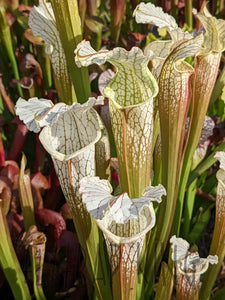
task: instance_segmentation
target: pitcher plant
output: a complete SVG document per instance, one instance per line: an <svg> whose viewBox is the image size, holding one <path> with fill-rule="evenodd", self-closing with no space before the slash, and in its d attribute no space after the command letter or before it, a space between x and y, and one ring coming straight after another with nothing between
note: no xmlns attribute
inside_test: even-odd
<svg viewBox="0 0 225 300"><path fill-rule="evenodd" d="M171 1L172 16L153 4L119 1L111 1L111 15L105 14L106 23L98 21L107 5L94 1L88 9L86 1L40 0L38 5L32 8L29 15L29 25L34 35L42 38L39 43L50 57L55 85L60 102L48 100L52 94L46 94L41 98L33 97L26 100L22 97L16 102L15 113L28 129L36 134L44 148L50 155L64 195L70 211L85 261L85 276L89 299L159 299L166 296L172 297L174 281L177 299L208 299L224 257L223 225L224 164L224 152L216 152L225 149L224 142L217 147L213 120L207 116L209 102L214 107L215 101L214 85L219 82L221 91L223 73L217 80L222 54L225 49L225 20L214 17L204 4L199 12L193 10L195 23L190 15L192 6L185 1L186 24L181 30L176 19L176 1ZM215 181L216 159L220 160L220 169L217 173L218 184L217 195L209 196L210 201L216 197L216 221L209 255L206 259L200 258L198 251L188 251L198 240L190 241L190 232L201 218L196 217L195 207L206 210L208 217L215 204L202 203L195 194L199 187L212 180L215 193ZM85 15L90 23L104 29L97 37L104 36L101 50L99 43L96 52L89 40L83 40L82 33L88 39L91 28L86 29ZM211 124L204 151L198 151L205 120ZM131 41L124 41L129 34L139 40L140 47L130 47ZM123 24L125 14L129 21L131 6L135 8L132 21ZM25 177L23 157L21 165L20 181ZM107 21L112 33L103 35ZM201 30L191 31L200 21L203 26ZM124 33L126 25L134 31ZM144 35L138 36L138 29L143 29ZM116 19L113 9L119 13ZM90 97L92 86L94 97ZM169 240L172 245L170 251L168 245ZM90 84L88 76L88 67L90 72ZM36 225L33 217L31 225ZM115 43L118 47L110 49Z"/></svg>

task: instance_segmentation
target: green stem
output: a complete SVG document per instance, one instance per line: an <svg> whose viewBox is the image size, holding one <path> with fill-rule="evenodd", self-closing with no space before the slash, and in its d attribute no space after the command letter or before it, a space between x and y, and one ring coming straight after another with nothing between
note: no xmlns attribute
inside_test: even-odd
<svg viewBox="0 0 225 300"><path fill-rule="evenodd" d="M38 61L40 64L42 70L44 87L46 91L50 91L49 90L52 86L52 75L51 64L49 56L45 53L45 45L41 46L37 45L37 55Z"/></svg>
<svg viewBox="0 0 225 300"><path fill-rule="evenodd" d="M192 0L185 0L185 21L188 27L188 30L191 31L193 30L193 24L192 9Z"/></svg>
<svg viewBox="0 0 225 300"><path fill-rule="evenodd" d="M10 234L5 214L4 213L2 199L0 205L0 233L1 237L0 250L0 264L9 284L15 299L18 300L24 299L29 300L31 298L27 284L24 275L22 271L11 241Z"/></svg>
<svg viewBox="0 0 225 300"><path fill-rule="evenodd" d="M181 222L181 219L182 215L184 198L185 196L186 186L191 168L192 162L192 160L188 160L190 161L184 162L182 172L180 177L182 180L180 181L178 193L178 199L175 214L174 220L176 220L176 222L174 222L172 229L172 234L180 235L179 234ZM184 167L185 165L185 169Z"/></svg>
<svg viewBox="0 0 225 300"><path fill-rule="evenodd" d="M25 173L26 159L25 155L23 154L21 161L21 166L19 176L18 187L19 189L20 203L24 219L25 225L25 230L28 231L30 227L31 226L35 224L34 209L33 199L32 194L31 188L30 177L29 175Z"/></svg>
<svg viewBox="0 0 225 300"><path fill-rule="evenodd" d="M10 61L13 72L15 79L19 80L20 79L19 72L18 68L17 63L14 52L13 47L10 30L8 22L6 16L4 7L0 5L0 38L5 48L5 50L7 54ZM19 95L22 97L23 97L22 89L20 85L17 82L17 87Z"/></svg>
<svg viewBox="0 0 225 300"><path fill-rule="evenodd" d="M186 239L190 230L190 226L193 212L194 204L195 200L196 190L197 179L195 179L190 185L188 188L185 202L184 207L184 221L182 229L183 229L182 231L183 235L182 236Z"/></svg>
<svg viewBox="0 0 225 300"><path fill-rule="evenodd" d="M222 15L223 10L224 6L224 0L217 0L216 3L216 15L217 17L221 17Z"/></svg>
<svg viewBox="0 0 225 300"><path fill-rule="evenodd" d="M176 22L178 18L178 0L171 0L171 15L175 18Z"/></svg>
<svg viewBox="0 0 225 300"><path fill-rule="evenodd" d="M76 97L78 102L83 103L91 96L91 92L88 72L87 68L78 68L75 63L74 56L74 51L79 43L82 39L82 31L78 9L77 0L71 1L55 0L51 0L52 5L56 21L57 28L59 32L60 38L65 54L68 67L73 84L75 89Z"/></svg>
<svg viewBox="0 0 225 300"><path fill-rule="evenodd" d="M156 225L155 225L153 237L152 236L147 256L147 262L145 272L145 277L148 278L148 283L145 288L145 296L147 300L152 292L152 286L154 282L154 278L158 269L164 252L166 248L167 243L171 229L172 224L175 211L178 188L179 170L180 166L178 160L177 162L174 156L173 159L169 158L175 154L172 150L168 155L167 164L162 165L162 180L163 184L166 188L167 194L166 199L163 199L156 220ZM170 144L171 149L176 149L175 145Z"/></svg>
<svg viewBox="0 0 225 300"><path fill-rule="evenodd" d="M215 156L216 152L221 151L225 151L225 142L215 148L213 152L205 159L191 172L187 182L187 186L188 186L198 177L204 172L210 168L217 160L217 159L213 157Z"/></svg>

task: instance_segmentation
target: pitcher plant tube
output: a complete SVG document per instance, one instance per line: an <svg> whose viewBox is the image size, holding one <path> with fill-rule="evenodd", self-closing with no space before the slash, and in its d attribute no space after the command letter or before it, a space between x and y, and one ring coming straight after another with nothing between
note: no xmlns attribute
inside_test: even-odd
<svg viewBox="0 0 225 300"><path fill-rule="evenodd" d="M59 103L55 105L49 100L43 99L32 98L27 101L21 98L17 101L16 108L16 113L24 122L31 131L38 132L42 126L43 128L39 136L42 145L51 156L64 194L71 212L76 230L86 261L87 268L95 286L97 295L104 298L104 294L110 293L108 289L110 290L108 274L106 270L107 264L104 257L102 237L95 222L91 219L81 199L79 191L79 181L85 176L96 176L96 162L98 162L97 154L101 153L101 163L106 166L103 160L110 161L108 156L103 157L102 153L109 156L109 151L96 151L97 144L101 142L101 148L106 145L105 134L104 127L97 113L92 107L97 103L102 103L103 97L96 99L92 97L83 105L76 103L70 106L63 103ZM103 136L104 142L100 141ZM105 281L101 280L104 276Z"/></svg>
<svg viewBox="0 0 225 300"><path fill-rule="evenodd" d="M201 50L197 54L195 58L195 72L193 88L193 92L190 124L189 129L189 137L185 154L180 184L179 189L179 205L177 208L175 220L179 222L181 216L184 199L185 190L192 163L192 158L197 147L200 137L205 118L218 73L222 53L225 49L225 20L217 19L210 14L205 6L202 12L197 14L196 16L201 22L205 29L204 40ZM179 232L179 225L177 228L177 232Z"/></svg>
<svg viewBox="0 0 225 300"><path fill-rule="evenodd" d="M203 279L202 288L200 292L200 296L204 299L208 299L222 264L225 256L225 230L224 226L225 220L225 152L221 151L216 153L215 157L220 161L220 168L217 172L216 176L218 181L216 201L216 215L214 228L212 240L210 248L210 255L218 255L218 264L216 265L210 266L208 270Z"/></svg>
<svg viewBox="0 0 225 300"><path fill-rule="evenodd" d="M121 188L123 192L127 192L131 198L140 197L143 190L150 184L151 162L153 127L153 98L158 94L158 86L156 81L147 66L150 58L144 56L142 50L134 46L129 52L122 48L116 48L111 51L105 50L97 52L93 49L88 41L82 41L77 47L75 51L75 60L78 66L88 66L94 63L99 65L103 64L107 61L114 65L117 69L116 74L103 90L104 96L109 98L109 106L112 126L117 152L119 163Z"/></svg>
<svg viewBox="0 0 225 300"><path fill-rule="evenodd" d="M85 177L80 182L80 192L82 195L82 199L91 215L96 221L103 233L106 241L107 249L111 265L113 293L113 299L136 299L136 293L138 264L142 248L146 234L155 226L155 213L151 201L161 202L161 197L167 193L161 184L155 187L150 186L146 188L143 194L140 198L130 199L127 193L124 193L119 196L111 196L112 190L110 183L106 180L100 180L99 177Z"/></svg>
<svg viewBox="0 0 225 300"><path fill-rule="evenodd" d="M157 7L150 3L140 3L136 8L134 12L135 19L139 23L143 23L154 24L161 28L166 28L172 39L168 41L158 41L150 43L145 52L148 56L153 50L156 55L153 60L153 71L158 79L159 91L157 98L160 123L162 158L162 183L165 187L167 191L167 198L159 209L159 212L155 229L155 242L152 237L147 260L151 262L150 257L154 254L156 258L155 265L151 264L146 264L146 269L147 275L153 284L154 270L158 268L169 237L173 222L177 199L178 187L185 148L185 126L192 94L191 82L195 71L191 65L184 61L186 57L193 56L200 51L203 41L203 37L201 33L195 37L187 32L182 32L173 17L163 12L161 8Z"/></svg>
<svg viewBox="0 0 225 300"><path fill-rule="evenodd" d="M58 93L60 99L64 99L67 104L71 104L73 102L77 102L75 91L72 83L67 64L64 50L60 39L59 32L56 26L55 18L51 3L46 2L45 0L41 0L38 6L34 6L31 11L29 15L29 21L28 23L32 31L35 36L41 36L47 46L45 49L46 53L51 56L50 57L52 65L55 75L55 82Z"/></svg>
<svg viewBox="0 0 225 300"><path fill-rule="evenodd" d="M176 236L172 236L170 240L171 245L172 249L172 259L176 266L176 299L181 300L186 300L190 299L197 300L199 299L199 292L201 285L200 276L207 271L208 267L209 267L209 263L214 265L218 263L218 259L217 255L210 255L206 258L200 258L198 252L188 252L189 246L190 246L188 242L181 238L177 238ZM200 299L206 299L205 297Z"/></svg>

